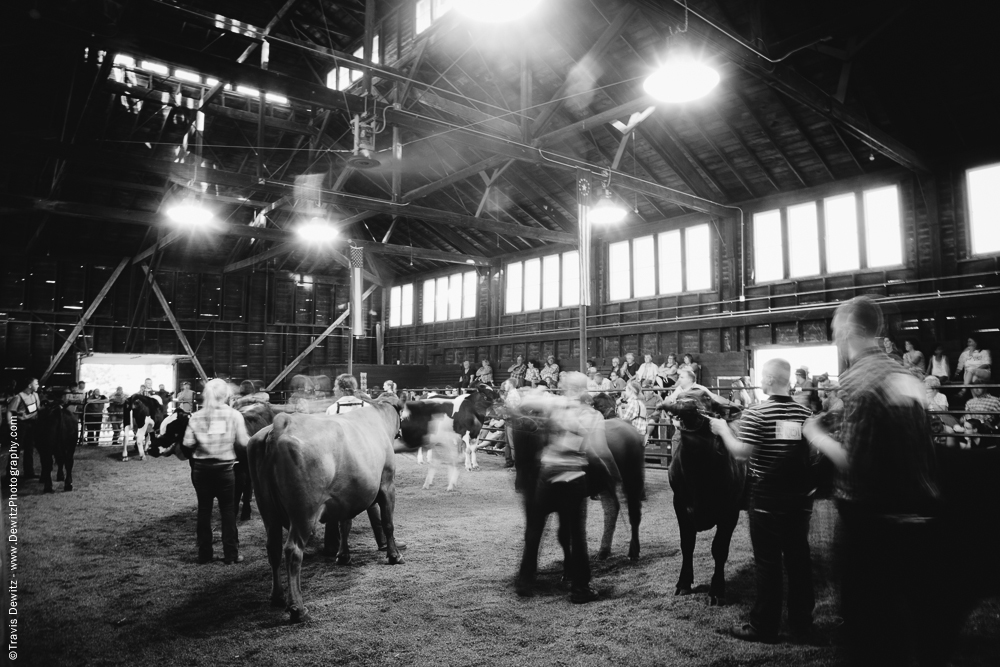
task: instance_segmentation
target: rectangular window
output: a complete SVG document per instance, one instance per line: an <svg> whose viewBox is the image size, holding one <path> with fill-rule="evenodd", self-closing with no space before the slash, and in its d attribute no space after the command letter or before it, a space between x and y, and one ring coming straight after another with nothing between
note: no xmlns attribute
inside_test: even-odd
<svg viewBox="0 0 1000 667"><path fill-rule="evenodd" d="M864 205L868 268L902 265L902 255L898 191L896 185L867 191L864 194Z"/></svg>
<svg viewBox="0 0 1000 667"><path fill-rule="evenodd" d="M462 317L463 295L463 278L462 274L454 274L449 277L448 300L448 319L458 319Z"/></svg>
<svg viewBox="0 0 1000 667"><path fill-rule="evenodd" d="M413 284L402 285L401 308L401 326L409 326L413 325Z"/></svg>
<svg viewBox="0 0 1000 667"><path fill-rule="evenodd" d="M559 285L560 270L559 261L559 255L553 255L542 258L542 308L557 308L559 305L559 298L560 294Z"/></svg>
<svg viewBox="0 0 1000 667"><path fill-rule="evenodd" d="M478 280L476 271L463 273L463 295L462 312L461 316L464 318L472 318L476 316Z"/></svg>
<svg viewBox="0 0 1000 667"><path fill-rule="evenodd" d="M398 286L393 286L390 291L389 320L389 327L396 327L400 326L401 298L402 289Z"/></svg>
<svg viewBox="0 0 1000 667"><path fill-rule="evenodd" d="M516 313L522 311L523 269L523 264L520 262L507 265L506 280L506 313Z"/></svg>
<svg viewBox="0 0 1000 667"><path fill-rule="evenodd" d="M527 260L524 264L524 311L538 310L541 306L541 260L536 258L536 259Z"/></svg>
<svg viewBox="0 0 1000 667"><path fill-rule="evenodd" d="M379 34L376 33L373 37L372 46L372 55L371 60L373 64L380 64Z"/></svg>
<svg viewBox="0 0 1000 667"><path fill-rule="evenodd" d="M609 244L609 299L613 301L630 298L630 284L631 280L630 263L630 250L628 241Z"/></svg>
<svg viewBox="0 0 1000 667"><path fill-rule="evenodd" d="M563 253L562 268L562 307L577 306L580 304L580 256L578 251Z"/></svg>
<svg viewBox="0 0 1000 667"><path fill-rule="evenodd" d="M694 291L711 289L712 284L711 273L711 249L709 227L705 224L684 229L686 264L686 291Z"/></svg>
<svg viewBox="0 0 1000 667"><path fill-rule="evenodd" d="M633 240L633 296L637 298L651 296L656 293L654 240L652 236L638 238Z"/></svg>
<svg viewBox="0 0 1000 667"><path fill-rule="evenodd" d="M754 248L754 276L756 284L782 279L784 275L782 255L782 240L780 211L775 210L754 214L753 219L754 232L753 236Z"/></svg>
<svg viewBox="0 0 1000 667"><path fill-rule="evenodd" d="M435 321L446 321L448 318L448 299L449 295L448 291L449 285L449 281L448 277L443 277L436 280L436 298Z"/></svg>
<svg viewBox="0 0 1000 667"><path fill-rule="evenodd" d="M435 320L435 307L436 303L435 280L428 280L423 283L423 309L422 323L433 323Z"/></svg>
<svg viewBox="0 0 1000 667"><path fill-rule="evenodd" d="M420 34L430 26L432 21L431 10L431 0L417 0L416 4L415 29L416 34Z"/></svg>
<svg viewBox="0 0 1000 667"><path fill-rule="evenodd" d="M1000 252L1000 163L990 166L967 170L969 220L972 255Z"/></svg>
<svg viewBox="0 0 1000 667"><path fill-rule="evenodd" d="M659 250L659 294L671 294L683 292L682 278L683 274L681 246L681 230L674 230L659 234L658 240Z"/></svg>
<svg viewBox="0 0 1000 667"><path fill-rule="evenodd" d="M818 275L820 271L818 224L816 206L814 202L789 207L787 211L788 219L789 259L789 276L793 278L805 276Z"/></svg>
<svg viewBox="0 0 1000 667"><path fill-rule="evenodd" d="M824 214L827 272L834 273L856 270L860 268L858 237L856 197L854 193L824 199Z"/></svg>

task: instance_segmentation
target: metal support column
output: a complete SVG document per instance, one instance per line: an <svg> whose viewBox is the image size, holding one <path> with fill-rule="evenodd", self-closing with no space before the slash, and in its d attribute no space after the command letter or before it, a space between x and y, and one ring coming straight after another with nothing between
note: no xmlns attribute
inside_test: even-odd
<svg viewBox="0 0 1000 667"><path fill-rule="evenodd" d="M579 318L579 364L581 372L586 373L587 345L587 308L590 304L590 264L591 230L589 218L590 190L591 191L590 174L587 170L577 169L578 232L579 255L579 272L580 278L579 285L580 295Z"/></svg>

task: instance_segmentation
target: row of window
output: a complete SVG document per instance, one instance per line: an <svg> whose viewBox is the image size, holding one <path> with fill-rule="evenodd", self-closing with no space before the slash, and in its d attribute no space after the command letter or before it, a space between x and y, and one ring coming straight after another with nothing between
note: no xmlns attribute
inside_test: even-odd
<svg viewBox="0 0 1000 667"><path fill-rule="evenodd" d="M611 301L712 289L711 239L708 224L703 224L610 244L608 271L609 297Z"/></svg>
<svg viewBox="0 0 1000 667"><path fill-rule="evenodd" d="M903 261L898 187L894 185L865 191L859 199L854 192L827 198L819 202L811 202L753 214L754 282L758 284L782 279L900 265ZM864 238L864 251L860 241Z"/></svg>
<svg viewBox="0 0 1000 667"><path fill-rule="evenodd" d="M580 256L578 250L509 264L506 268L506 313L512 313L560 307L578 306L580 302L579 261Z"/></svg>

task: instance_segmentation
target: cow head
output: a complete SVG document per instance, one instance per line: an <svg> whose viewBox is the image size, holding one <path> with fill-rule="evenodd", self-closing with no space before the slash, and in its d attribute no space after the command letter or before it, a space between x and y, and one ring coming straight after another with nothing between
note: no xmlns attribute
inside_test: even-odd
<svg viewBox="0 0 1000 667"><path fill-rule="evenodd" d="M494 406L500 397L497 389L485 384L479 384L475 391L471 392L465 400L470 402L474 414L481 423L486 423L487 413L490 407Z"/></svg>
<svg viewBox="0 0 1000 667"><path fill-rule="evenodd" d="M705 423L705 416L701 413L702 404L700 400L694 396L682 395L673 404L660 404L659 408L664 410L678 419L680 423L682 431L695 431L701 428Z"/></svg>
<svg viewBox="0 0 1000 667"><path fill-rule="evenodd" d="M616 404L614 399L609 395L605 393L601 393L593 398L593 407L606 419L610 419L616 417Z"/></svg>
<svg viewBox="0 0 1000 667"><path fill-rule="evenodd" d="M429 431L431 418L436 414L440 414L446 411L450 414L450 404L431 401L416 401L407 403L401 414L401 439L408 449L413 450L417 449L424 445L425 439Z"/></svg>

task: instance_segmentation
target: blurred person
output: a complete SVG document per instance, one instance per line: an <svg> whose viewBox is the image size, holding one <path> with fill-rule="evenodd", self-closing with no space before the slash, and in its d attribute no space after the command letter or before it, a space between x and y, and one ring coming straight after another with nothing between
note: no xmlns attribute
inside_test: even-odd
<svg viewBox="0 0 1000 667"><path fill-rule="evenodd" d="M17 440L20 451L20 476L25 479L37 478L34 467L34 454L39 412L41 405L38 394L39 383L37 378L30 377L22 390L11 398L8 404L9 419L17 418Z"/></svg>
<svg viewBox="0 0 1000 667"><path fill-rule="evenodd" d="M695 381L695 375L691 370L683 369L678 372L678 382L674 387L674 391L663 400L662 405L670 405L674 403L683 395L693 395L698 397L706 409L711 409L716 406L721 407L731 407L732 403L728 400L715 394Z"/></svg>
<svg viewBox="0 0 1000 667"><path fill-rule="evenodd" d="M522 407L549 415L550 430L548 443L542 451L538 484L533 503L528 509L524 551L516 585L517 595L531 595L537 572L538 552L547 516L554 511L559 514L560 532L566 531L570 544L570 559L564 566L565 574L571 581L571 602L578 604L591 602L599 598L599 593L590 587L591 576L586 536L586 503L589 496L587 476L591 475L620 481L621 477L607 444L603 417L581 401L587 393L587 378L580 372L569 372L565 377L562 396L537 391L523 398Z"/></svg>
<svg viewBox="0 0 1000 667"><path fill-rule="evenodd" d="M172 399L172 394L166 390L164 384L160 384L158 389L154 394L159 397L163 406L166 407L168 406Z"/></svg>
<svg viewBox="0 0 1000 667"><path fill-rule="evenodd" d="M175 409L180 410L186 413L191 414L194 410L194 393L191 389L190 382L186 381L181 383L181 389L174 398L175 402Z"/></svg>
<svg viewBox="0 0 1000 667"><path fill-rule="evenodd" d="M156 393L153 389L153 384L151 378L146 378L141 388L140 393L146 396L155 396Z"/></svg>
<svg viewBox="0 0 1000 667"><path fill-rule="evenodd" d="M514 380L518 382L517 387L524 383L527 370L527 366L522 355L517 355L515 361L507 370L510 375L509 379Z"/></svg>
<svg viewBox="0 0 1000 667"><path fill-rule="evenodd" d="M785 359L770 359L763 367L761 388L768 400L742 411L738 438L724 419L711 419L711 427L738 460L748 459L749 506L748 515L755 564L756 598L748 623L734 627L730 633L744 641L772 643L778 640L782 608L782 568L788 577L788 622L794 638L808 641L813 633L814 596L809 545L809 530L812 508L808 447L802 439L802 424L813 414L809 408L794 401L790 395L790 365Z"/></svg>
<svg viewBox="0 0 1000 667"><path fill-rule="evenodd" d="M891 337L886 336L882 339L883 349L887 355L901 363L903 362L903 356L896 345L894 341Z"/></svg>
<svg viewBox="0 0 1000 667"><path fill-rule="evenodd" d="M493 386L494 381L492 368L488 359L483 359L480 368L476 370L476 382Z"/></svg>
<svg viewBox="0 0 1000 667"><path fill-rule="evenodd" d="M951 375L950 364L942 346L938 345L928 362L925 375L937 377L942 385L947 382Z"/></svg>
<svg viewBox="0 0 1000 667"><path fill-rule="evenodd" d="M588 383L588 387L591 389L591 393L595 395L604 392L608 392L613 390L613 386L610 380L604 377L599 371L594 374L592 382L593 386Z"/></svg>
<svg viewBox="0 0 1000 667"><path fill-rule="evenodd" d="M613 382L617 379L623 377L624 370L621 366L621 362L619 357L613 357L611 361L612 367L608 374L608 379Z"/></svg>
<svg viewBox="0 0 1000 667"><path fill-rule="evenodd" d="M902 358L905 367L916 376L922 380L925 374L925 370L926 361L922 352L917 347L917 342L913 339L907 339L904 341L905 351Z"/></svg>
<svg viewBox="0 0 1000 667"><path fill-rule="evenodd" d="M532 359L527 362L525 377L525 385L533 388L538 386L542 382L540 374L540 363L536 360Z"/></svg>
<svg viewBox="0 0 1000 667"><path fill-rule="evenodd" d="M391 380L386 380L383 384L383 394L389 394L394 396L398 396L397 386L395 382Z"/></svg>
<svg viewBox="0 0 1000 667"><path fill-rule="evenodd" d="M973 386L971 390L972 397L966 401L965 408L966 414L962 421L967 421L971 419L976 419L991 430L996 428L1000 420L1000 415L987 413L1000 413L1000 399L988 392L985 388ZM979 368L973 374L971 378L971 385L981 385L989 382L991 375L987 369Z"/></svg>
<svg viewBox="0 0 1000 667"><path fill-rule="evenodd" d="M115 390L108 398L109 402L107 408L108 420L111 425L113 433L112 442L112 446L116 446L121 432L124 415L124 405L125 401L128 397L124 394L123 387L119 386Z"/></svg>
<svg viewBox="0 0 1000 667"><path fill-rule="evenodd" d="M475 378L475 370L471 368L471 362L467 359L463 361L460 373L458 386L461 391L472 386Z"/></svg>
<svg viewBox="0 0 1000 667"><path fill-rule="evenodd" d="M540 371L540 376L542 381L548 388L553 389L558 387L560 371L560 367L556 362L554 355L549 354L547 358L547 362Z"/></svg>
<svg viewBox="0 0 1000 667"><path fill-rule="evenodd" d="M662 399L659 393L653 390L653 382L645 380L641 382L641 390L640 399L644 406L646 418L646 431L643 433L647 447L650 438L654 437L656 429L659 424L663 414L658 407Z"/></svg>
<svg viewBox="0 0 1000 667"><path fill-rule="evenodd" d="M239 563L245 560L239 552L239 543L235 504L235 481L236 447L246 448L249 438L242 414L227 405L229 388L225 380L215 378L205 385L203 409L191 416L184 437L183 444L176 452L179 457L190 459L192 483L198 499L197 538L199 564L209 563L214 559L211 521L214 502L218 499L225 564Z"/></svg>
<svg viewBox="0 0 1000 667"><path fill-rule="evenodd" d="M629 351L625 356L625 363L622 368L621 377L626 383L630 382L637 377L639 370L639 364L635 359L635 355Z"/></svg>
<svg viewBox="0 0 1000 667"><path fill-rule="evenodd" d="M636 377L641 383L650 382L650 387L657 377L658 369L657 365L652 360L652 354L644 354L644 361L639 367Z"/></svg>
<svg viewBox="0 0 1000 667"><path fill-rule="evenodd" d="M95 446L99 445L101 431L104 418L105 403L103 402L108 399L100 393L99 389L95 388L87 393L85 402L83 406L82 416L83 427L86 433L86 444L89 446Z"/></svg>
<svg viewBox="0 0 1000 667"><path fill-rule="evenodd" d="M658 368L658 375L663 378L665 387L669 387L676 383L678 378L679 365L676 360L676 356L672 353L667 355L665 362Z"/></svg>
<svg viewBox="0 0 1000 667"><path fill-rule="evenodd" d="M633 380L627 383L625 391L619 403L618 414L619 418L631 424L645 438L647 434L647 414L641 386L638 381Z"/></svg>
<svg viewBox="0 0 1000 667"><path fill-rule="evenodd" d="M793 387L792 400L814 412L819 412L821 405L817 389L809 376L809 368L804 366L795 371L795 384Z"/></svg>
<svg viewBox="0 0 1000 667"><path fill-rule="evenodd" d="M334 415L346 413L356 409L365 407L367 404L358 397L360 393L357 380L351 375L345 373L336 377L334 384L334 397L336 400L326 410L326 415Z"/></svg>
<svg viewBox="0 0 1000 667"><path fill-rule="evenodd" d="M977 369L982 367L991 368L991 356L989 350L980 349L977 339L970 336L967 340L967 346L960 355L957 363L956 374L956 378L961 380L962 384L968 385L972 384L972 380ZM969 389L963 389L961 393L964 395L968 393Z"/></svg>
<svg viewBox="0 0 1000 667"><path fill-rule="evenodd" d="M701 365L694 361L693 356L689 353L685 353L682 358L682 362L678 370L688 370L692 372L696 380L700 382L701 372Z"/></svg>
<svg viewBox="0 0 1000 667"><path fill-rule="evenodd" d="M945 593L943 568L936 550L942 543L938 518L942 508L929 418L924 406L925 391L920 382L885 352L878 339L884 322L880 307L869 297L858 297L838 306L833 319L834 342L849 368L839 377L843 408L839 442L831 436L822 416L813 416L803 424L803 433L812 445L831 460L839 471L835 491L839 522L836 546L840 578L841 610L849 660L856 665L909 665L912 656L924 664L945 664L941 654L948 642L939 642L939 609Z"/></svg>
<svg viewBox="0 0 1000 667"><path fill-rule="evenodd" d="M930 375L922 380L925 387L925 406L928 411L949 411L949 406L947 397L940 393L941 382L937 377Z"/></svg>

